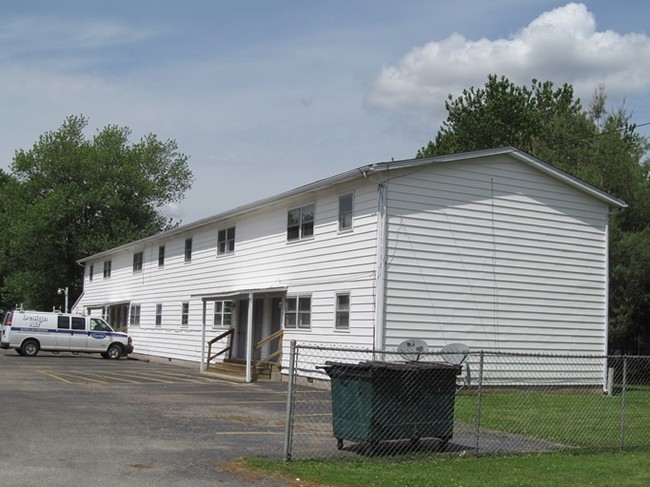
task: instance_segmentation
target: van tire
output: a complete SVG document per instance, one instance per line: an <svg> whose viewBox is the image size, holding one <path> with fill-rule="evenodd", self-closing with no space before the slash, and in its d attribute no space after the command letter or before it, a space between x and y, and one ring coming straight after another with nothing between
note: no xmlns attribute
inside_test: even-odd
<svg viewBox="0 0 650 487"><path fill-rule="evenodd" d="M21 348L17 347L19 348L15 348L15 351L19 354L17 355L23 356L23 352L22 352Z"/></svg>
<svg viewBox="0 0 650 487"><path fill-rule="evenodd" d="M39 342L33 339L28 339L23 342L21 346L21 356L34 357L38 354L40 347Z"/></svg>
<svg viewBox="0 0 650 487"><path fill-rule="evenodd" d="M102 358L107 359L109 359L110 358L107 352L101 352L100 354Z"/></svg>
<svg viewBox="0 0 650 487"><path fill-rule="evenodd" d="M116 344L114 343L109 346L107 352L108 358L115 360L120 359L123 354L123 349L120 344Z"/></svg>

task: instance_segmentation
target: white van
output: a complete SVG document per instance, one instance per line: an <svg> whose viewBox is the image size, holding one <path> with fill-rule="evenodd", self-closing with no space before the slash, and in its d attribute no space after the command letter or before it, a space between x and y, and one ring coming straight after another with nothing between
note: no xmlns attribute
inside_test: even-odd
<svg viewBox="0 0 650 487"><path fill-rule="evenodd" d="M99 353L105 358L116 359L133 352L132 339L125 333L116 332L101 318L89 316L51 312L23 311L10 311L5 316L0 337L0 348L5 349L14 348L19 355L32 357L36 356L40 350L54 352L66 351L80 353Z"/></svg>

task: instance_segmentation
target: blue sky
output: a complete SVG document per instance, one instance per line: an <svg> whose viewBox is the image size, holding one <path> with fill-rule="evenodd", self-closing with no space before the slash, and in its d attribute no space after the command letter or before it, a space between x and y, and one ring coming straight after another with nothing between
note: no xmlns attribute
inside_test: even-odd
<svg viewBox="0 0 650 487"><path fill-rule="evenodd" d="M131 127L133 142L150 132L162 139L176 139L182 152L188 155L196 180L185 200L164 210L186 223L369 163L411 157L434 136L445 116L444 99L472 86L483 86L489 73L504 75L518 84L529 84L532 78L573 84L580 99L588 101L598 84L605 83L611 109L624 103L636 124L650 123L650 9L646 1L589 1L574 3L546 0L405 0L194 0L141 1L3 0L0 4L0 167L7 169L17 149L29 149L43 132L59 128L66 116L84 114L89 120L89 135L108 124ZM650 136L650 125L639 129Z"/></svg>

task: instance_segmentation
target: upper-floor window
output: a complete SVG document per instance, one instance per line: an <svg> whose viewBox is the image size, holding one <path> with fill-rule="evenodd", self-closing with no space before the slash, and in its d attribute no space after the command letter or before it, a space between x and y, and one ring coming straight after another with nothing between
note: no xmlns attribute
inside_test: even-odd
<svg viewBox="0 0 650 487"><path fill-rule="evenodd" d="M138 252L133 254L133 272L138 272L142 271L143 267L143 252Z"/></svg>
<svg viewBox="0 0 650 487"><path fill-rule="evenodd" d="M184 258L185 262L190 262L192 259L192 237L185 239L185 243Z"/></svg>
<svg viewBox="0 0 650 487"><path fill-rule="evenodd" d="M94 265L90 265L89 268L89 280L91 281L93 280L94 272Z"/></svg>
<svg viewBox="0 0 650 487"><path fill-rule="evenodd" d="M140 323L141 306L139 305L131 305L130 309L130 313L129 322L132 325L139 325Z"/></svg>
<svg viewBox="0 0 650 487"><path fill-rule="evenodd" d="M301 295L303 296L295 296L287 297L285 301L286 306L285 313L285 328L304 328L309 329L311 322L311 296Z"/></svg>
<svg viewBox="0 0 650 487"><path fill-rule="evenodd" d="M155 319L155 324L158 328L162 326L162 312L163 314L162 304L156 304Z"/></svg>
<svg viewBox="0 0 650 487"><path fill-rule="evenodd" d="M232 325L232 315L233 301L216 301L214 311L214 325L219 327L224 326L228 326L228 327Z"/></svg>
<svg viewBox="0 0 650 487"><path fill-rule="evenodd" d="M181 321L181 325L183 326L187 326L189 322L189 302L183 302L182 304Z"/></svg>
<svg viewBox="0 0 650 487"><path fill-rule="evenodd" d="M314 214L315 204L310 204L299 208L295 208L288 211L287 240L290 241L313 237L314 233Z"/></svg>
<svg viewBox="0 0 650 487"><path fill-rule="evenodd" d="M343 231L352 229L353 215L353 193L343 195L339 196L339 225L338 227L339 231Z"/></svg>
<svg viewBox="0 0 650 487"><path fill-rule="evenodd" d="M165 245L161 245L159 246L158 255L158 265L159 267L163 267L165 262Z"/></svg>
<svg viewBox="0 0 650 487"><path fill-rule="evenodd" d="M336 295L336 313L335 328L338 329L345 330L349 329L350 307L350 293L340 293Z"/></svg>
<svg viewBox="0 0 650 487"><path fill-rule="evenodd" d="M217 253L218 255L230 253L233 253L235 249L235 226L220 230L218 232L218 240Z"/></svg>
<svg viewBox="0 0 650 487"><path fill-rule="evenodd" d="M110 277L111 276L111 272L112 262L111 260L106 260L108 261L104 261L103 268L103 277L106 278Z"/></svg>

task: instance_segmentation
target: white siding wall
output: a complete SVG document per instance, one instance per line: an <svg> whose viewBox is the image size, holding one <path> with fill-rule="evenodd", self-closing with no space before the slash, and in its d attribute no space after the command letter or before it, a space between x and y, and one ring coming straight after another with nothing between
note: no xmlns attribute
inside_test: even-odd
<svg viewBox="0 0 650 487"><path fill-rule="evenodd" d="M606 353L606 226L608 211L606 205L528 166L498 156L489 159L434 165L409 173L394 174L388 185L388 208L389 222L386 345L395 346L407 338L422 338L434 349L451 342L463 342L475 350L575 353Z"/></svg>
<svg viewBox="0 0 650 487"><path fill-rule="evenodd" d="M285 330L285 345L292 339L331 344L333 333L335 342L371 347L373 339L377 194L376 185L364 181L356 187L346 186L319 192L271 206L232 220L219 221L207 226L128 250L112 256L112 276L108 279L102 279L103 260L94 261L95 276L91 282L86 274L84 294L77 306L78 310L104 304L127 302L141 306L140 326L128 325L137 352L170 358L199 361L201 352L202 314L202 295L242 290L287 287L287 294L310 294L312 298L311 330ZM315 202L315 237L304 241L287 243L287 210ZM338 233L338 196L354 191L354 226L352 232ZM334 326L336 292L351 293L350 331L335 331ZM235 254L216 255L217 230L232 226L236 227ZM225 328L215 329L212 325L214 303L207 302L207 339L220 334ZM134 273L132 269L133 252L144 251L143 272ZM190 304L189 326L181 327L181 304L187 300ZM192 262L184 262L184 242L187 237L193 237ZM163 303L162 327L155 327L155 309L157 303ZM158 247L164 243L166 256L164 268L158 268Z"/></svg>

